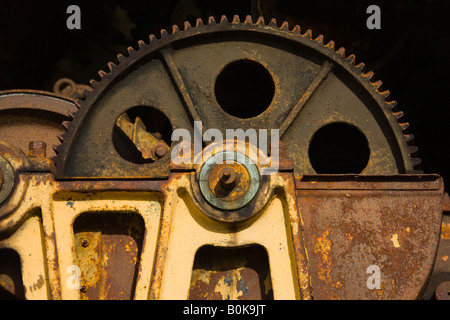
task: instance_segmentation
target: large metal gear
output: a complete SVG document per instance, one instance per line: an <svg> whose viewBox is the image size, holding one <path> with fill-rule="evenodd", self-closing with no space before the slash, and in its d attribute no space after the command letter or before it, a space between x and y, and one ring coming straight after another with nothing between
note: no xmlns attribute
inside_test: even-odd
<svg viewBox="0 0 450 320"><path fill-rule="evenodd" d="M128 57L119 54L117 64L109 62L109 72L100 71L100 81L91 80L93 91L85 91L86 99L78 101L80 109L64 134L59 138L64 142L57 148L57 179L89 178L166 178L169 174L169 156L164 156L157 161L146 161L135 151L132 143L127 146L120 142L124 137L114 128L118 118L128 112L137 112L134 117L146 118L147 126L158 127L163 121L166 127L160 129L160 135L169 146L171 129L185 128L193 133L193 121L202 121L203 129L216 128L225 133L225 129L279 129L281 139L287 146L287 154L294 162L296 175L323 173L392 174L418 172L417 148L412 145L413 136L407 132L408 123L403 121L403 113L397 109L396 101L388 101L389 91L381 89L381 81L372 82L373 73L364 69L364 63L355 64L355 55L346 56L343 48L335 50L333 40L324 44L324 36L313 37L311 29L302 33L299 26L290 27L286 21L280 25L273 19L267 25L261 17L254 22L249 15L243 22L236 16L230 21L224 16L217 22L211 17L206 25L199 19L193 28L187 21L182 32L174 25L172 35L162 29L160 38L151 35L147 43L140 41L138 50L129 46Z"/></svg>

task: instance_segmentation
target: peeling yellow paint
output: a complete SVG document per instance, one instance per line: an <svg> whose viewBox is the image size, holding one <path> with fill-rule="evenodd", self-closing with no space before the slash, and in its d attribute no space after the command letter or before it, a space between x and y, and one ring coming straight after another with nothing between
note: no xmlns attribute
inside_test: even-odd
<svg viewBox="0 0 450 320"><path fill-rule="evenodd" d="M443 262L444 261L447 261L449 257L446 255L442 257Z"/></svg>
<svg viewBox="0 0 450 320"><path fill-rule="evenodd" d="M398 234L393 234L390 240L391 240L395 248L399 248L400 246L399 242L398 241Z"/></svg>
<svg viewBox="0 0 450 320"><path fill-rule="evenodd" d="M442 222L441 238L446 240L450 240L450 223L448 224L447 224L444 222Z"/></svg>

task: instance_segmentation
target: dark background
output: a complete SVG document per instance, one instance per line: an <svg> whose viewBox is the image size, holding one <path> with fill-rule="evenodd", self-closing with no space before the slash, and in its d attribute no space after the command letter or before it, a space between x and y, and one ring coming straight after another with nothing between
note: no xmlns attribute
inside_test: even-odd
<svg viewBox="0 0 450 320"><path fill-rule="evenodd" d="M195 25L195 19L238 14L243 18L250 13L254 18L263 15L267 23L273 17L279 21L288 20L291 28L298 23L303 30L312 29L314 37L323 33L326 42L334 39L337 48L344 46L347 54L355 54L358 62L364 61L367 69L375 72L374 80L383 80L383 88L391 91L391 99L399 101L400 109L404 111L423 161L422 169L427 173L438 173L450 182L450 137L448 122L450 83L450 29L449 25L450 1L438 0L405 1L313 0L290 1L278 0L214 0L122 1L118 0L81 2L29 0L0 1L0 90L15 89L35 89L51 91L56 80L63 77L72 78L76 83L88 84L90 79L98 79L97 70L107 70L107 61L115 62L117 53L125 53L128 46L136 46L139 39L147 40L149 34L153 33L158 36L161 28L171 30L171 25L176 24L181 28L185 19ZM381 30L370 30L366 29L367 7L372 3L380 6L382 19ZM81 30L67 30L66 25L66 9L72 3L81 7Z"/></svg>

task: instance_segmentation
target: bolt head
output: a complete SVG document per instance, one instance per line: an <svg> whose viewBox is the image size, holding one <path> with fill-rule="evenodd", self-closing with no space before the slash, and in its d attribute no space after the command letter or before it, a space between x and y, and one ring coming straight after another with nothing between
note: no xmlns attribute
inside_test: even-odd
<svg viewBox="0 0 450 320"><path fill-rule="evenodd" d="M168 150L167 147L162 144L158 144L154 149L154 153L156 157L161 158L166 155Z"/></svg>
<svg viewBox="0 0 450 320"><path fill-rule="evenodd" d="M46 143L43 141L30 141L29 144L29 149L28 156L35 157L46 157Z"/></svg>

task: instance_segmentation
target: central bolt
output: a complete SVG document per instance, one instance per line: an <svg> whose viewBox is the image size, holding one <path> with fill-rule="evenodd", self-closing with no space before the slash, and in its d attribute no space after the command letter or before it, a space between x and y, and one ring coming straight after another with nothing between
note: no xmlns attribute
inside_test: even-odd
<svg viewBox="0 0 450 320"><path fill-rule="evenodd" d="M237 182L237 178L236 173L231 167L225 167L220 171L219 175L219 179L221 186L227 189L231 189L235 186Z"/></svg>

